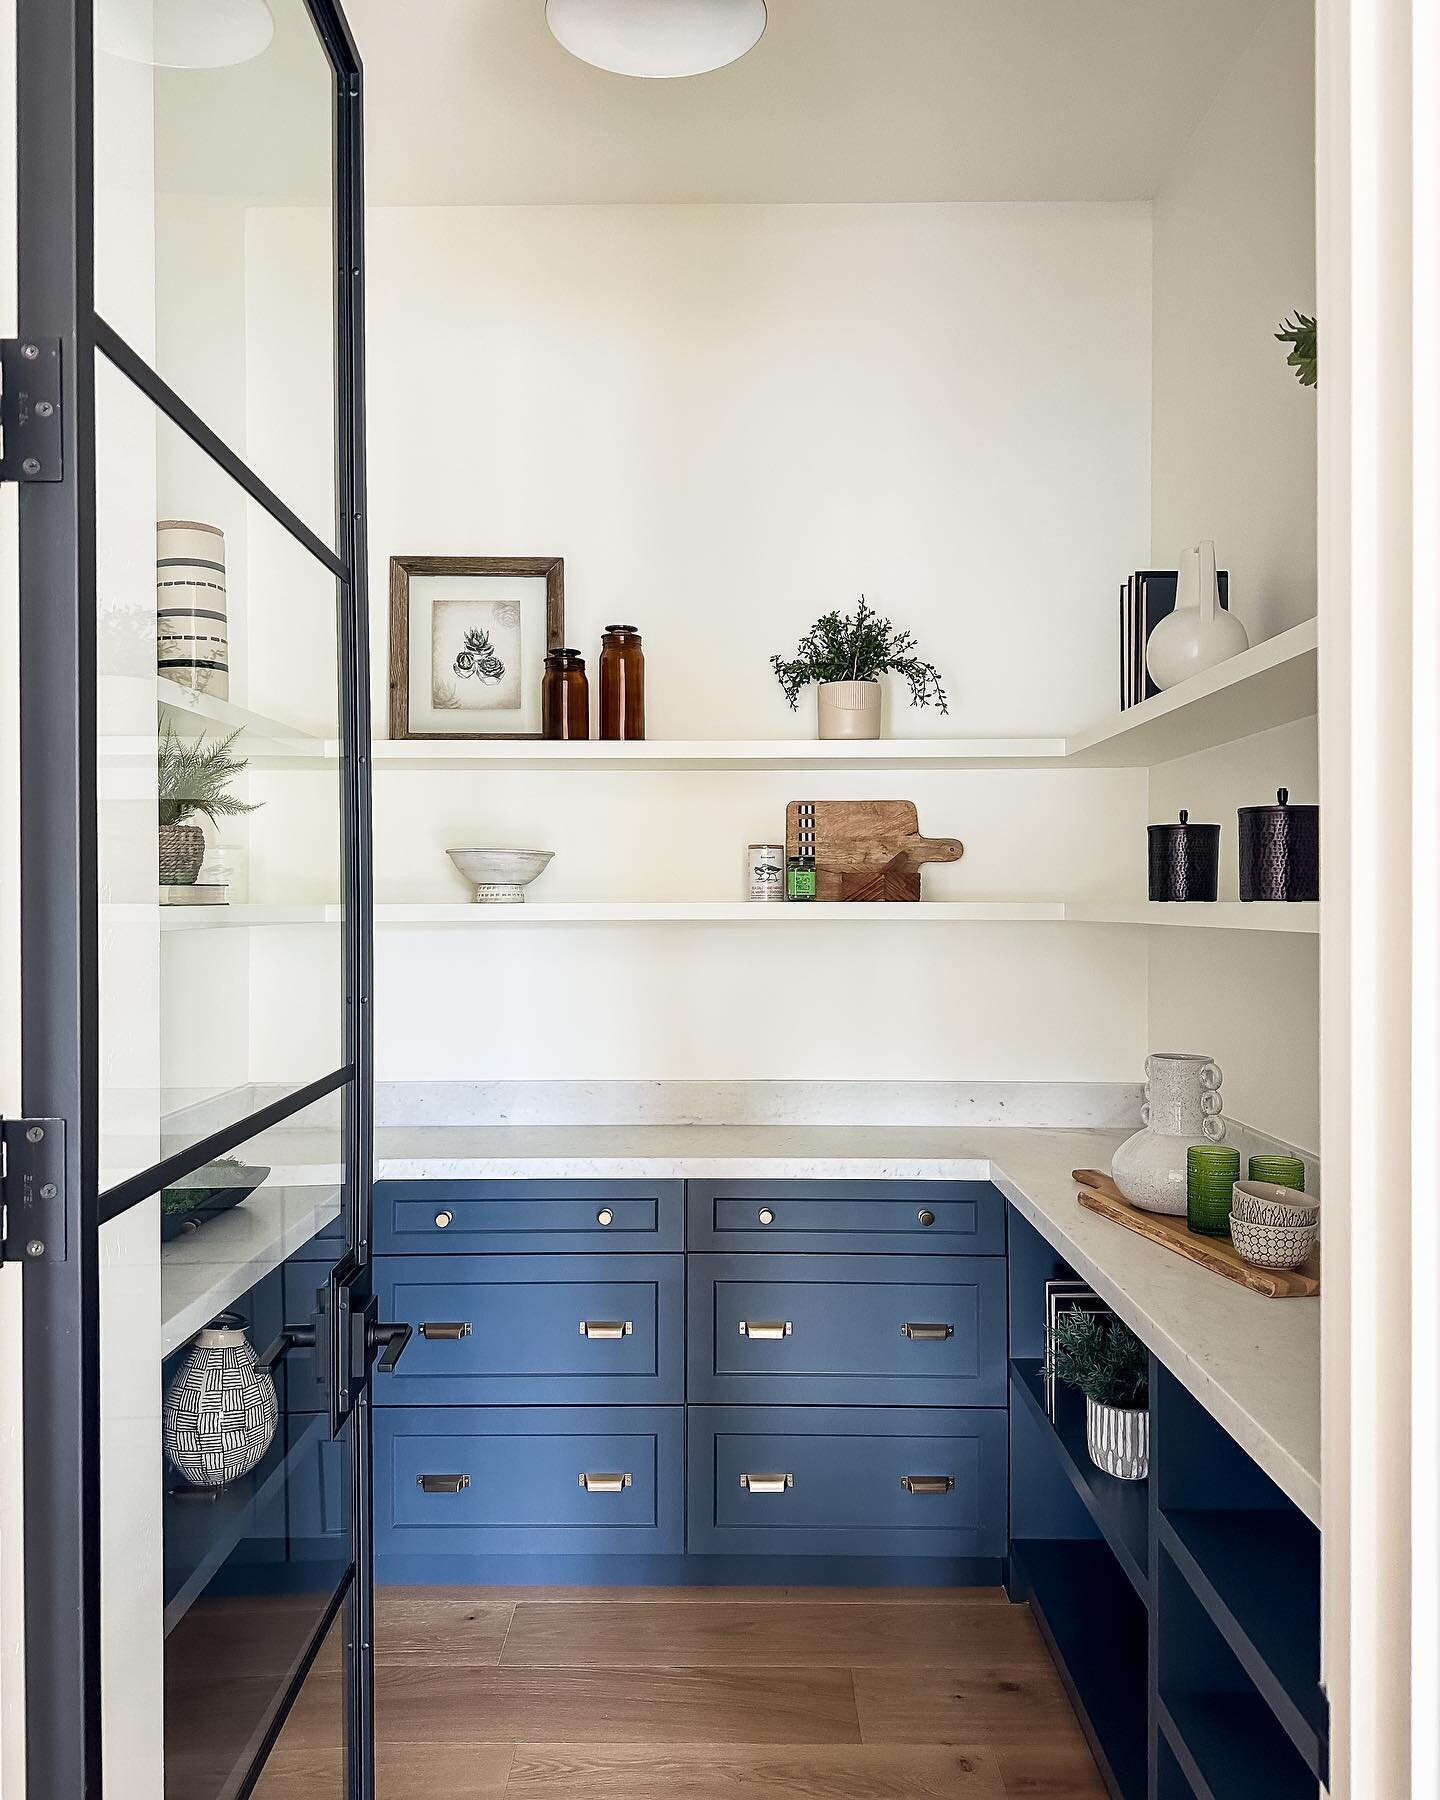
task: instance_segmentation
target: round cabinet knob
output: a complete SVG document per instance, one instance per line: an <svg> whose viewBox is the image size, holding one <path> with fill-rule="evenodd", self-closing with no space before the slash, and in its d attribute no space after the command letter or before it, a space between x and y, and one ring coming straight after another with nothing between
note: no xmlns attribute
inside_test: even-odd
<svg viewBox="0 0 1440 1800"><path fill-rule="evenodd" d="M444 1229L448 1228L453 1222L453 1213L448 1210L441 1210L435 1214L435 1224L437 1228Z"/></svg>
<svg viewBox="0 0 1440 1800"><path fill-rule="evenodd" d="M772 1224L775 1216L773 1210L769 1206L760 1208L758 1215L759 1223L763 1226L768 1226Z"/></svg>
<svg viewBox="0 0 1440 1800"><path fill-rule="evenodd" d="M935 1221L935 1214L930 1209L921 1209L917 1215L919 1223L924 1227L930 1227Z"/></svg>
<svg viewBox="0 0 1440 1800"><path fill-rule="evenodd" d="M614 1215L612 1209L605 1207L600 1209L597 1215L597 1221L600 1226L607 1227L613 1223Z"/></svg>

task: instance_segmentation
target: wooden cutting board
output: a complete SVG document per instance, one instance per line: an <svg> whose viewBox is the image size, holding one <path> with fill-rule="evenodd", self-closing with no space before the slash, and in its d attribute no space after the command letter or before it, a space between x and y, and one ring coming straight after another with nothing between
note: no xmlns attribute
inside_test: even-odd
<svg viewBox="0 0 1440 1800"><path fill-rule="evenodd" d="M817 900L879 900L898 896L913 884L892 879L898 876L916 877L910 898L919 899L918 875L925 862L956 862L963 854L963 844L955 839L920 836L916 804L905 801L815 801ZM786 857L797 854L800 801L791 801L786 812ZM846 881L846 877L881 877L888 872L892 880Z"/></svg>
<svg viewBox="0 0 1440 1800"><path fill-rule="evenodd" d="M1082 1208L1095 1212L1263 1296L1272 1298L1313 1297L1321 1292L1318 1248L1302 1269L1293 1271L1274 1271L1254 1268L1245 1262L1228 1238L1213 1238L1190 1233L1184 1218L1147 1212L1126 1201L1108 1175L1092 1170L1075 1170L1071 1176L1081 1186L1077 1198Z"/></svg>

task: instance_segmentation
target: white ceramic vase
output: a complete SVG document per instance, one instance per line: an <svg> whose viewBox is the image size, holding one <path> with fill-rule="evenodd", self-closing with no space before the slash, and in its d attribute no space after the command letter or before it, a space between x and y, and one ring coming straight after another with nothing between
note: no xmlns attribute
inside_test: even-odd
<svg viewBox="0 0 1440 1800"><path fill-rule="evenodd" d="M1087 1397L1087 1445L1092 1462L1103 1471L1118 1479L1133 1481L1145 1480L1149 1474L1150 1417L1147 1409L1129 1409L1101 1404Z"/></svg>
<svg viewBox="0 0 1440 1800"><path fill-rule="evenodd" d="M851 739L878 739L881 732L881 689L878 681L840 681L817 684L817 731L820 740Z"/></svg>
<svg viewBox="0 0 1440 1800"><path fill-rule="evenodd" d="M260 1367L243 1316L222 1312L196 1335L191 1351L171 1383L164 1402L164 1444L170 1463L188 1484L198 1488L220 1488L246 1474L260 1462L273 1439L278 1421L277 1391L269 1373Z"/></svg>
<svg viewBox="0 0 1440 1800"><path fill-rule="evenodd" d="M1111 1176L1124 1197L1141 1210L1183 1218L1187 1210L1187 1152L1191 1145L1219 1142L1225 1135L1221 1096L1222 1072L1209 1056L1191 1053L1154 1053L1146 1059L1146 1102L1142 1110L1143 1126L1117 1149L1112 1160Z"/></svg>
<svg viewBox="0 0 1440 1800"><path fill-rule="evenodd" d="M1214 543L1208 539L1195 548L1185 551L1180 557L1175 610L1155 627L1147 643L1146 659L1150 677L1161 690L1169 689L1191 676L1213 667L1250 646L1246 628L1232 613L1220 607Z"/></svg>
<svg viewBox="0 0 1440 1800"><path fill-rule="evenodd" d="M229 698L229 665L225 541L221 528L203 522L166 520L157 524L157 669L159 677L220 699Z"/></svg>

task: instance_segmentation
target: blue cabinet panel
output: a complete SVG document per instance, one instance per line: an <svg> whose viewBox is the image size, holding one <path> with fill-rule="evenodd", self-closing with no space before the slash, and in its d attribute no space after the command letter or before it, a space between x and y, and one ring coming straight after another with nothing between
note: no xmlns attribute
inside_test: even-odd
<svg viewBox="0 0 1440 1800"><path fill-rule="evenodd" d="M410 1323L415 1332L393 1374L374 1383L374 1401L381 1409L416 1404L554 1403L651 1404L684 1399L683 1315L683 1259L680 1255L566 1256L378 1257L374 1267L381 1317Z"/></svg>
<svg viewBox="0 0 1440 1800"><path fill-rule="evenodd" d="M683 1548L683 1411L679 1408L466 1408L389 1410L375 1415L375 1536L377 1557L409 1554L486 1556L549 1553L676 1553Z"/></svg>
<svg viewBox="0 0 1440 1800"><path fill-rule="evenodd" d="M448 1254L459 1251L551 1252L680 1250L684 1242L683 1182L508 1180L482 1181L406 1180L377 1182L374 1191L375 1248L383 1252Z"/></svg>
<svg viewBox="0 0 1440 1800"><path fill-rule="evenodd" d="M1004 1200L988 1180L937 1182L860 1180L780 1181L691 1182L687 1184L688 1246L692 1249L784 1251L794 1250L934 1252L1003 1255L1005 1243Z"/></svg>
<svg viewBox="0 0 1440 1800"><path fill-rule="evenodd" d="M1002 1556L1007 1548L1007 1413L998 1409L875 1411L848 1408L690 1407L688 1411L688 1550L694 1554L743 1553L780 1555L841 1554L873 1556Z"/></svg>
<svg viewBox="0 0 1440 1800"><path fill-rule="evenodd" d="M817 1403L869 1405L1003 1406L1006 1400L1006 1309L1004 1260L990 1257L933 1256L699 1255L687 1258L689 1289L688 1397L692 1402Z"/></svg>

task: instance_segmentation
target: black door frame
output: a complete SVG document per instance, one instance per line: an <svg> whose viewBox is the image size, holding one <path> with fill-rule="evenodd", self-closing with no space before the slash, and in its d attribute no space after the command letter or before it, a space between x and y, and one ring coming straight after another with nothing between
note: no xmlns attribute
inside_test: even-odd
<svg viewBox="0 0 1440 1800"><path fill-rule="evenodd" d="M144 1193L308 1105L321 1093L343 1089L354 1254L369 1261L372 1120L370 744L364 438L362 69L357 49L337 0L303 0L335 74L337 538L332 552L95 312L94 221L93 0L17 0L18 316L20 338L61 341L63 480L24 482L19 492L20 636L22 1107L25 1117L63 1122L63 1212L46 1257L25 1263L23 1296L25 1653L27 1791L40 1800L102 1800L101 1730L99 1225L142 1197L135 1184L98 1193L98 931L96 771L95 358L97 349L338 578L347 1016L343 1067L137 1179ZM368 1399L353 1419L355 1580L349 1592L355 1639L349 1698L356 1761L349 1773L350 1800L372 1800L372 1587ZM302 1669L270 1735L277 1735Z"/></svg>

